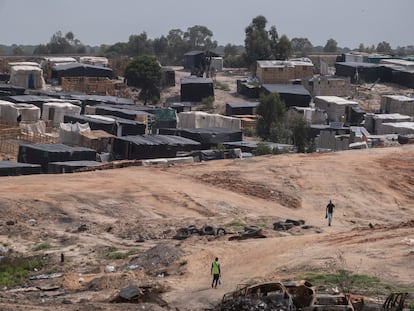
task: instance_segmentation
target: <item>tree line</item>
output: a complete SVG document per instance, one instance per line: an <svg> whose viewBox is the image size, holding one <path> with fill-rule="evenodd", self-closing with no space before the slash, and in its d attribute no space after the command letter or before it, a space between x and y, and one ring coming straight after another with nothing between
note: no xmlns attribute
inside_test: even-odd
<svg viewBox="0 0 414 311"><path fill-rule="evenodd" d="M285 34L279 35L276 26L267 27L267 20L262 14L253 18L251 22L245 29L245 36L244 45L235 45L230 43L219 47L217 41L213 39L213 32L205 26L197 25L188 28L184 31L180 29L172 29L165 35L152 39L145 32L130 35L127 42L120 42L110 45L103 44L98 47L92 47L81 43L70 30L66 35L59 31L53 34L48 43L35 46L14 45L9 47L0 44L0 54L15 55L45 55L74 54L78 55L89 54L111 58L124 57L135 57L141 55L154 55L162 65L183 65L183 54L192 50L212 51L224 56L224 67L248 67L254 64L257 59L287 59L293 56L302 57L314 53L338 53L352 51L348 48L340 48L334 38L329 38L324 46L314 46L308 38L300 37L288 38ZM362 52L375 52L394 55L407 55L414 52L414 46L392 48L388 42L382 41L376 45L366 46L362 43L354 50Z"/></svg>

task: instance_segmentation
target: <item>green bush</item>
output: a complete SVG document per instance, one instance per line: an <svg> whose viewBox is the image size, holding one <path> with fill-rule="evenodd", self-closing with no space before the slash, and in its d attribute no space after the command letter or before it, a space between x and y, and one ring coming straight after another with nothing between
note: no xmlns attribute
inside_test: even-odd
<svg viewBox="0 0 414 311"><path fill-rule="evenodd" d="M253 152L255 156L257 156L269 154L273 154L273 150L272 149L268 144L261 142L259 142Z"/></svg>
<svg viewBox="0 0 414 311"><path fill-rule="evenodd" d="M13 257L15 258L6 257L0 261L0 286L12 287L14 286L23 284L29 276L33 274L34 269L40 270L43 266L43 261L39 258L33 258Z"/></svg>

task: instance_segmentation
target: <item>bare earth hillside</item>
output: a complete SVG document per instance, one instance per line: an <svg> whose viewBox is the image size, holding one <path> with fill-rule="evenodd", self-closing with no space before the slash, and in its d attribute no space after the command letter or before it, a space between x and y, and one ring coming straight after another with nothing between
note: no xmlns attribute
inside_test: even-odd
<svg viewBox="0 0 414 311"><path fill-rule="evenodd" d="M164 309L201 310L219 302L223 294L236 288L237 284L259 280L295 278L308 271L324 269L327 262L342 253L349 267L358 267L358 272L378 277L383 281L403 284L413 287L414 255L414 145L320 154L279 155L168 166L134 167L72 174L2 177L0 181L0 245L24 256L43 254L47 263L44 273L60 272L63 276L52 279L28 281L26 286L38 286L31 291L4 289L0 291L0 310L159 310ZM142 290L153 291L145 305L110 303L120 289L130 285L138 285ZM184 240L173 239L177 229L191 225L199 227L207 224L225 228L229 234L216 237L194 235ZM235 230L229 224L241 223L261 226L266 239L229 240ZM218 289L211 289L210 264L216 255L221 259L223 283ZM273 223L287 218L304 220L307 227L281 232L273 230ZM330 198L336 205L332 227L328 227L325 217L325 207ZM115 250L126 255L121 260L107 255ZM48 249L35 251L34 246L48 242ZM115 272L104 272L106 265L114 266ZM61 254L65 255L65 262L60 264Z"/></svg>

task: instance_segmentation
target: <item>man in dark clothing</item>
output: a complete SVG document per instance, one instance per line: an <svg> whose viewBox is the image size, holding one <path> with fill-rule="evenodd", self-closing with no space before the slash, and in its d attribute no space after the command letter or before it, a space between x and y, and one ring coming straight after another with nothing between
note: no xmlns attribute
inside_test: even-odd
<svg viewBox="0 0 414 311"><path fill-rule="evenodd" d="M333 214L333 210L335 206L332 202L331 200L330 200L326 208L326 217L328 220L328 225L331 226Z"/></svg>
<svg viewBox="0 0 414 311"><path fill-rule="evenodd" d="M211 273L213 276L213 280L211 286L212 287L217 288L217 286L219 279L221 275L220 262L219 264L218 259L216 256L215 261L212 262L211 269Z"/></svg>

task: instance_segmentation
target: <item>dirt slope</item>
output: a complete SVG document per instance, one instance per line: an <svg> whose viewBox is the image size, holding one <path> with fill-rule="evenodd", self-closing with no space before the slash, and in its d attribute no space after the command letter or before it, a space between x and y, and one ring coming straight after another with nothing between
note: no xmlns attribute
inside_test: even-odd
<svg viewBox="0 0 414 311"><path fill-rule="evenodd" d="M254 280L294 277L312 269L323 269L327 262L342 254L350 268L356 268L358 272L380 277L384 281L396 282L414 286L413 275L409 272L414 270L414 200L414 146L405 145L400 147L348 151L322 154L265 156L246 159L215 161L166 167L136 167L72 174L11 177L2 177L0 183L0 244L25 255L38 254L32 248L41 243L49 243L53 247L43 252L48 254L50 270L61 272L65 275L52 281L63 293L54 297L42 296L38 292L18 293L0 291L0 304L7 310L13 310L20 304L32 310L120 310L122 306L106 303L121 288L133 284L158 288L164 293L160 297L172 308L183 310L199 310L219 301L224 293L235 289L237 284ZM261 226L267 238L229 241L229 234L216 238L195 235L185 240L179 241L172 238L178 228L194 224L199 227L208 224L224 227L231 232L234 228L224 226L232 221ZM224 285L214 291L210 286L210 265L215 256L219 257L222 265ZM310 229L295 228L287 232L273 231L273 222L286 219L303 219ZM333 226L328 227L325 218L325 206L330 198L336 204ZM111 247L121 251L130 251L131 256L122 260L108 259L105 255ZM105 265L112 265L118 270L114 273L104 273ZM125 267L135 263L141 268L129 272ZM122 310L138 310L138 306L128 304ZM59 264L60 253L65 254L65 264Z"/></svg>

